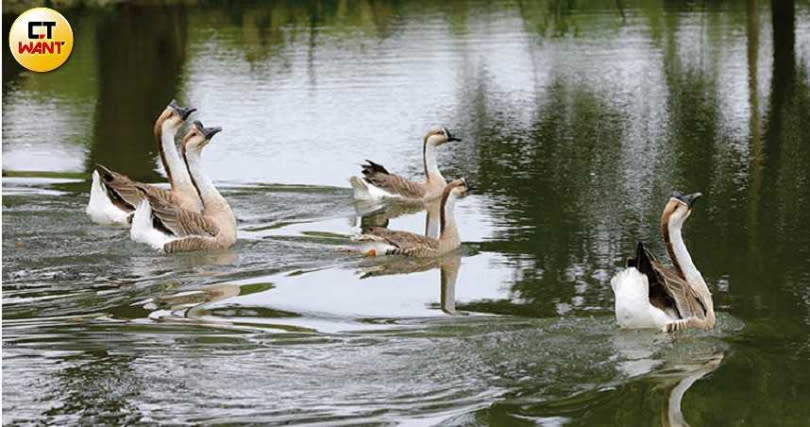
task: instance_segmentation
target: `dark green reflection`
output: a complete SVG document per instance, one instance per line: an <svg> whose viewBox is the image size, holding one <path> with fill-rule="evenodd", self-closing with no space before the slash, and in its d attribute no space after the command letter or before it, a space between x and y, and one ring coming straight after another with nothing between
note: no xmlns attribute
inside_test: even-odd
<svg viewBox="0 0 810 427"><path fill-rule="evenodd" d="M86 165L89 171L97 162L138 180L154 181L159 177L154 171L157 148L151 129L155 118L172 98L182 98L179 87L182 68L186 58L186 11L180 7L143 7L123 6L103 15L96 27L96 52L99 71L99 86L94 129Z"/></svg>

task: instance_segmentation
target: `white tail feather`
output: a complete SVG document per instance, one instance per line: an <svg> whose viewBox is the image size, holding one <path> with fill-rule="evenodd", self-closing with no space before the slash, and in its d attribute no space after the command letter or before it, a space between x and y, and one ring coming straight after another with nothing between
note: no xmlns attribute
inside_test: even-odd
<svg viewBox="0 0 810 427"><path fill-rule="evenodd" d="M674 319L658 308L652 305L649 300L649 285L648 278L637 269L631 267L620 272L611 279L611 285L613 289L615 300L615 312L617 323L623 328L632 328L636 329L649 328L661 329Z"/></svg>
<svg viewBox="0 0 810 427"><path fill-rule="evenodd" d="M152 221L152 211L148 201L144 200L138 204L132 219L132 226L130 230L130 235L131 239L137 242L147 244L156 250L162 251L165 244L176 239L154 228Z"/></svg>
<svg viewBox="0 0 810 427"><path fill-rule="evenodd" d="M93 222L104 225L112 225L124 227L129 226L128 217L130 213L119 208L111 201L97 171L94 171L92 175L92 181L89 201L85 211L88 216Z"/></svg>

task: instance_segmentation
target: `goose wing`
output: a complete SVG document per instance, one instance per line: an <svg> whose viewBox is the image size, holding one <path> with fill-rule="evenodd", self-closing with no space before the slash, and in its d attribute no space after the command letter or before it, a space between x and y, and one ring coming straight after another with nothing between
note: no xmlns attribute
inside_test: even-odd
<svg viewBox="0 0 810 427"><path fill-rule="evenodd" d="M395 231L380 227L376 227L369 230L369 232L361 236L361 239L388 243L397 249L392 254L412 255L417 256L426 254L437 250L439 245L439 240L414 233L403 231Z"/></svg>
<svg viewBox="0 0 810 427"><path fill-rule="evenodd" d="M153 220L156 227L164 230L177 237L197 236L206 238L210 238L215 236L219 233L219 229L216 224L201 214L181 208L172 203L170 199L150 193L147 186L143 184L136 184L136 188L146 197L152 209Z"/></svg>
<svg viewBox="0 0 810 427"><path fill-rule="evenodd" d="M102 165L96 165L96 170L99 174L109 197L113 204L126 211L134 211L137 205L144 197L144 192L155 198L171 201L171 192L154 186L139 183L122 174L113 171ZM139 185L143 187L139 191L138 187Z"/></svg>
<svg viewBox="0 0 810 427"><path fill-rule="evenodd" d="M628 260L628 266L637 268L640 272L648 277L649 287L649 298L651 304L663 310L675 310L681 318L696 316L700 317L704 316L705 310L699 301L698 296L680 273L664 265L659 261L644 247L643 242L638 242L636 258Z"/></svg>
<svg viewBox="0 0 810 427"><path fill-rule="evenodd" d="M419 183L411 181L403 177L389 173L382 165L366 160L368 164L362 165L362 170L363 178L366 182L387 192L409 198L423 198L426 192L423 186Z"/></svg>
<svg viewBox="0 0 810 427"><path fill-rule="evenodd" d="M662 289L672 298L675 303L678 313L682 318L697 317L704 317L706 312L705 308L700 301L698 295L682 276L674 270L656 261L652 265L658 274Z"/></svg>

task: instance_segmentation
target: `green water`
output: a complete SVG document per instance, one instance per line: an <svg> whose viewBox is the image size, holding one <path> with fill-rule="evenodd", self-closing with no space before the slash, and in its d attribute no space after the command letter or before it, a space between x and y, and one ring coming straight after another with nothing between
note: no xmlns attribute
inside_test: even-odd
<svg viewBox="0 0 810 427"><path fill-rule="evenodd" d="M182 5L130 4L64 9L77 41L70 61L58 71L41 75L22 71L3 48L3 372L3 424L279 423L446 425L807 425L810 409L810 2L707 2L308 2ZM163 256L129 240L127 232L92 225L85 215L91 166L99 162L142 181L163 181L150 128L155 117L173 97L199 108L196 118L224 128L204 153L204 165L239 216L239 243L228 252ZM459 253L434 261L364 259L339 251L365 223L418 232L425 229L426 212L353 204L347 180L367 157L408 176L421 174L421 137L434 125L445 125L464 140L440 149L439 164L446 177L466 176L480 191L459 201L456 212L463 244ZM652 331L621 331L615 326L610 280L640 239L663 256L657 221L672 189L704 193L685 227L686 243L712 291L719 315L717 329L670 336ZM16 16L3 14L4 29Z"/></svg>

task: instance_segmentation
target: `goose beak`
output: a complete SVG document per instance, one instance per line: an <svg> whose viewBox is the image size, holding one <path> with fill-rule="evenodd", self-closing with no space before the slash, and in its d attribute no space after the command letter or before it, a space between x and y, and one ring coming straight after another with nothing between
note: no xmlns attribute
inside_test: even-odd
<svg viewBox="0 0 810 427"><path fill-rule="evenodd" d="M205 127L198 119L192 123L198 131L202 133L206 140L210 140L214 135L222 131L222 127Z"/></svg>
<svg viewBox="0 0 810 427"><path fill-rule="evenodd" d="M448 136L447 142L463 141L461 140L463 139L454 136L450 136L449 138Z"/></svg>
<svg viewBox="0 0 810 427"><path fill-rule="evenodd" d="M191 107L183 107L177 104L176 100L172 100L168 106L173 109L182 119L182 120L186 120L190 115L198 109Z"/></svg>
<svg viewBox="0 0 810 427"><path fill-rule="evenodd" d="M205 137L209 140L216 134L222 131L222 127L207 127L209 128L204 128L202 131Z"/></svg>
<svg viewBox="0 0 810 427"><path fill-rule="evenodd" d="M463 181L464 185L466 189L465 192L468 193L476 190L477 188L470 184L466 178L464 178Z"/></svg>
<svg viewBox="0 0 810 427"><path fill-rule="evenodd" d="M698 192L690 194L684 195L676 191L672 193L672 197L684 203L691 209L698 198L702 197L702 193Z"/></svg>

